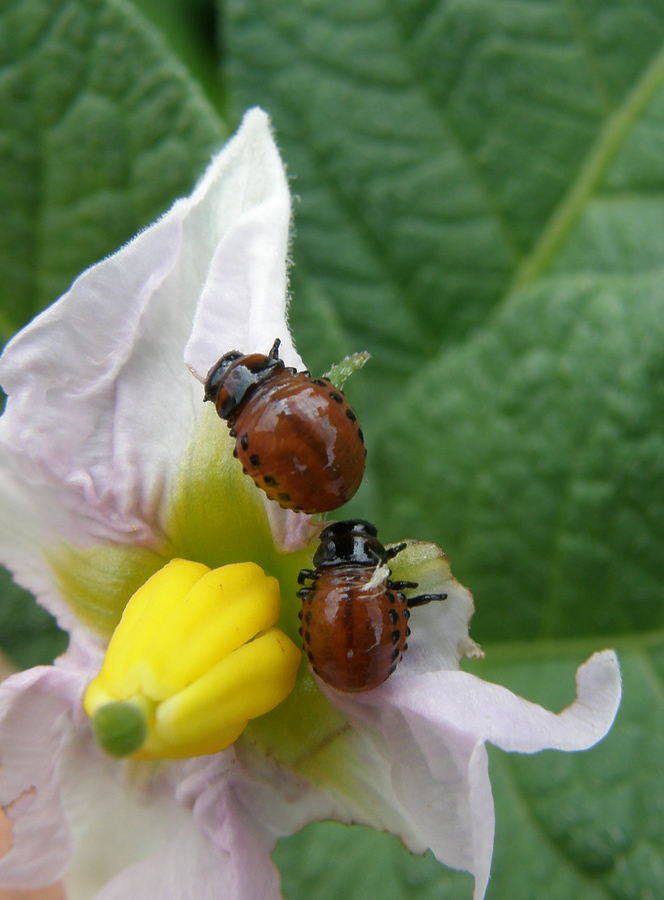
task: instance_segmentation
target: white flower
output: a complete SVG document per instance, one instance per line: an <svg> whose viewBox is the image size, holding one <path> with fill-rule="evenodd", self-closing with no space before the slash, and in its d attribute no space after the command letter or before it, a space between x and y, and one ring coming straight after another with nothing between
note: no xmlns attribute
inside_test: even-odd
<svg viewBox="0 0 664 900"><path fill-rule="evenodd" d="M278 336L286 364L302 367L286 324L287 258L290 205L287 181L264 113L249 111L237 136L218 155L192 194L118 253L81 274L69 292L14 339L0 361L0 381L9 398L0 423L0 559L72 635L69 651L55 664L12 676L0 688L0 799L10 848L0 860L0 886L33 888L64 879L69 900L128 898L268 900L279 896L279 878L269 856L276 840L318 818L360 822L397 833L415 853L430 847L442 862L475 874L477 899L484 895L491 861L494 819L484 741L518 752L587 749L610 728L620 699L619 671L612 651L596 654L577 672L578 700L558 716L459 670L459 658L475 649L467 634L473 599L451 576L446 557L431 545L412 543L393 562L395 578L415 577L425 591L445 591L450 599L413 611L411 647L394 675L381 688L358 695L342 694L316 682L302 663L293 692L276 709L252 721L236 742L218 754L167 762L113 759L99 750L81 700L101 666L105 647L131 595L170 560L178 556L214 567L241 562L255 562L281 583L280 630L297 637L296 573L311 562L309 517L279 511L239 470L225 426L203 402L200 381L224 351L267 351Z"/></svg>

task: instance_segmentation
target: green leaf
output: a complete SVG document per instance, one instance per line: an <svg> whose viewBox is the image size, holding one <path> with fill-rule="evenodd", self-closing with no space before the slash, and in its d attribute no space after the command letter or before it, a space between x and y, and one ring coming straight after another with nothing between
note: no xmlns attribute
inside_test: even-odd
<svg viewBox="0 0 664 900"><path fill-rule="evenodd" d="M472 879L469 875L452 871L441 866L429 851L423 858L410 855L396 837L359 826L346 826L336 823L314 823L302 832L279 842L273 857L282 875L282 893L285 900L337 900L344 897L369 898L379 897L383 900L458 900L472 894Z"/></svg>
<svg viewBox="0 0 664 900"><path fill-rule="evenodd" d="M347 353L366 348L373 360L349 386L368 443L367 478L347 513L375 519L385 540L433 539L449 553L455 575L474 592L477 609L472 635L486 646L488 661L474 669L558 708L571 699L573 669L593 649L624 642L625 699L610 738L588 754L520 758L491 753L497 808L497 844L489 898L655 898L663 893L664 811L661 664L664 564L664 300L664 8L659 0L559 2L463 0L317 0L303 5L281 0L229 0L225 41L240 108L258 102L271 113L297 196L291 314L299 349L317 372ZM395 871L398 848L388 839L341 829L293 837L278 849L287 897L323 895L330 879L338 895L420 897ZM569 653L569 639L586 635L583 652ZM355 879L337 872L348 853ZM452 880L454 896L470 896L470 888ZM338 849L325 867L327 845Z"/></svg>
<svg viewBox="0 0 664 900"><path fill-rule="evenodd" d="M564 4L313 3L295 11L283 0L271 0L260 17L252 3L230 3L229 43L239 94L246 103L260 101L271 111L300 196L294 286L314 330L316 311L328 302L350 340L373 353L357 408L367 438L373 512L391 540L404 536L437 540L480 600L476 628L480 641L660 627L664 555L658 551L664 512L662 466L660 269L664 258L661 154L664 65L664 20L656 3L571 10ZM292 304L302 346L320 354L336 341L320 331L315 342ZM624 17L625 44L617 49L608 35L622 34L613 17ZM648 23L645 45L634 37Z"/></svg>
<svg viewBox="0 0 664 900"><path fill-rule="evenodd" d="M480 640L602 634L662 627L664 566L661 539L664 529L664 411L661 375L664 371L664 278L658 272L632 276L578 275L550 278L522 291L494 319L491 326L414 377L402 401L419 428L405 433L393 416L378 451L383 477L390 480L393 492L385 506L385 521L396 534L423 534L444 546L453 561L456 576L471 587L477 599L476 637Z"/></svg>
<svg viewBox="0 0 664 900"><path fill-rule="evenodd" d="M187 192L215 149L222 143L226 131L192 79L167 51L160 38L132 8L119 0L5 0L0 9L0 206L4 212L0 235L1 328L5 337L58 296L81 270L114 250L164 211L175 197Z"/></svg>
<svg viewBox="0 0 664 900"><path fill-rule="evenodd" d="M4 568L0 567L0 642L3 650L18 668L22 669L37 665L49 663L66 649L68 641L67 635L58 628L53 619L46 611L37 605L33 597L13 583L9 574Z"/></svg>
<svg viewBox="0 0 664 900"><path fill-rule="evenodd" d="M336 318L348 352L365 346L375 356L382 378L393 381L483 321L486 311L498 302L542 226L579 167L601 124L603 108L567 10L562 4L454 3L317 2L294 7L285 0L231 0L228 5L230 64L242 105L259 102L271 112L300 198L294 286L305 297L301 304L312 328L327 317Z"/></svg>
<svg viewBox="0 0 664 900"><path fill-rule="evenodd" d="M222 83L219 56L221 52L217 9L214 0L132 0L133 5L160 31L174 53L180 58L191 74L200 84L212 104L223 113L227 102L226 91Z"/></svg>
<svg viewBox="0 0 664 900"><path fill-rule="evenodd" d="M420 427L406 438L393 414L385 427L395 438L381 444L379 464L399 499L386 507L386 518L396 529L424 524L455 560L457 572L493 603L480 623L479 639L640 630L661 627L664 566L660 543L664 523L662 381L664 370L662 303L664 248L659 238L664 210L657 167L644 165L653 134L664 136L660 111L664 102L664 57L658 58L612 120L518 278L517 285L480 330L410 379L403 401ZM421 503L433 491L451 515L434 522ZM410 458L421 474L404 497L404 456Z"/></svg>

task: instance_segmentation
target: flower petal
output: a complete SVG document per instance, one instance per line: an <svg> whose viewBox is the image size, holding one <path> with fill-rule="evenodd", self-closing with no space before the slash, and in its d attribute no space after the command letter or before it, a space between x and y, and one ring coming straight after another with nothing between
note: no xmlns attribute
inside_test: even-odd
<svg viewBox="0 0 664 900"><path fill-rule="evenodd" d="M264 504L271 530L274 543L278 551L282 553L291 553L306 547L323 526L313 522L311 516L304 513L299 513L289 509L283 509L275 502L264 496Z"/></svg>
<svg viewBox="0 0 664 900"><path fill-rule="evenodd" d="M287 259L290 218L290 195L284 167L270 132L268 117L261 111L254 109L247 113L237 137L228 143L214 165L233 166L233 180L218 180L216 205L225 212L233 228L226 228L223 218L217 225L217 237L207 276L201 292L191 335L185 349L185 361L201 380L224 353L233 350L267 353L276 338L281 338L280 354L288 366L302 367L301 360L295 351L286 323L287 279Z"/></svg>
<svg viewBox="0 0 664 900"><path fill-rule="evenodd" d="M595 654L577 673L578 699L558 716L503 689L459 670L411 674L400 670L380 688L351 698L324 686L326 693L371 741L378 758L392 758L392 786L400 802L409 812L407 819L416 823L422 840L444 864L471 872L476 878L475 899L482 900L488 882L493 843L494 815L486 752L483 744L487 739L503 749L530 753L545 749L584 750L603 738L613 722L621 697L620 675L615 652L607 651Z"/></svg>
<svg viewBox="0 0 664 900"><path fill-rule="evenodd" d="M94 900L127 900L134 897L143 900L163 900L168 897L174 900L217 900L230 897L228 890L228 863L203 834L190 821L183 825L159 848L138 862L129 866L105 883L94 896ZM72 891L69 879L66 883L68 900L89 900L92 895L88 889L83 892ZM161 831L162 822L153 824Z"/></svg>
<svg viewBox="0 0 664 900"><path fill-rule="evenodd" d="M489 741L504 750L528 753L549 749L576 751L588 749L604 737L613 723L621 698L620 672L615 651L606 650L595 654L577 670L577 700L559 714L555 714L514 694L505 688L464 672L435 672L414 676L404 672L401 677L394 677L380 689L384 696L371 698L372 705L383 701L400 710L404 715L453 728L460 733L473 736L478 740Z"/></svg>
<svg viewBox="0 0 664 900"><path fill-rule="evenodd" d="M9 677L0 687L0 804L11 823L11 848L0 860L0 886L31 888L43 887L59 880L68 865L72 850L71 838L60 800L55 772L58 752L71 705L71 695L80 686L61 671L50 667L40 667Z"/></svg>
<svg viewBox="0 0 664 900"><path fill-rule="evenodd" d="M203 834L207 835L225 861L223 896L229 900L277 900L280 896L278 872L270 856L278 838L299 830L311 821L336 817L334 804L324 792L255 751L251 745L241 739L235 747L191 768L191 774L182 781L178 789L179 801L193 808L194 820Z"/></svg>
<svg viewBox="0 0 664 900"><path fill-rule="evenodd" d="M287 182L264 112L251 110L238 133L217 156L190 197L178 200L165 216L109 258L86 270L63 297L11 340L0 360L0 380L9 399L0 423L0 502L4 511L0 524L0 560L14 572L17 581L37 594L65 627L74 627L71 615L49 584L49 572L41 557L45 549L66 543L82 547L114 542L161 552L166 546L164 515L171 483L202 413L202 389L185 365L184 358L200 377L227 349L266 350L279 335L287 364L300 364L286 326L286 253L290 208Z"/></svg>
<svg viewBox="0 0 664 900"><path fill-rule="evenodd" d="M178 769L161 771L145 766L141 769L109 758L100 752L88 730L71 731L60 755L57 774L62 800L62 806L72 833L73 855L64 879L68 900L89 900L93 897L139 897L151 900L166 896L181 896L169 890L176 885L187 890L181 897L213 897L211 893L196 893L196 889L210 880L205 870L197 882L193 868L196 860L206 861L212 849L206 839L197 833L189 811L176 802L171 776Z"/></svg>
<svg viewBox="0 0 664 900"><path fill-rule="evenodd" d="M468 633L470 620L474 613L474 603L472 594L452 576L449 559L439 547L429 542L408 541L405 548L398 553L391 565L393 580L417 581L418 587L407 591L407 595L428 594L446 594L446 600L435 601L411 611L411 622L412 633L408 641L409 648L402 664L396 671L400 674L407 670L411 674L442 670L457 670L462 657L482 655L480 649L469 637Z"/></svg>

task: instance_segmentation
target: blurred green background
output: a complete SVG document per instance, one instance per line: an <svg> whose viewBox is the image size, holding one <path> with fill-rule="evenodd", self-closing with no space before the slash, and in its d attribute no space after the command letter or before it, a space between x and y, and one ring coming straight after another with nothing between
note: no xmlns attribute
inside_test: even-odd
<svg viewBox="0 0 664 900"><path fill-rule="evenodd" d="M662 584L664 577L664 2L660 0L222 0L0 0L0 334L4 340L58 296L81 270L117 248L189 189L249 105L259 104L270 113L295 196L291 320L299 350L310 368L320 374L348 353L368 349L372 361L347 384L369 446L367 480L347 511L376 521L385 542L407 537L436 541L449 553L455 574L476 596L473 633L488 655L471 670L558 710L574 697L574 668L594 650L615 645L623 665L625 698L610 738L587 754L520 757L490 752L497 809L497 840L489 900L545 897L549 900L659 900L664 894L664 663ZM387 900L471 897L473 879L406 853L395 837L320 823L279 844L276 855L287 900L383 897ZM0 644L18 666L48 660L65 645L50 620L5 575L0 582Z"/></svg>

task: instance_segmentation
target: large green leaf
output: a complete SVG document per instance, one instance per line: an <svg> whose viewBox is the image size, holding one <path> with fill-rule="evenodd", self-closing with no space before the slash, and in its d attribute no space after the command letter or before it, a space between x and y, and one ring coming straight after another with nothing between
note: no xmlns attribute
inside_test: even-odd
<svg viewBox="0 0 664 900"><path fill-rule="evenodd" d="M662 267L664 99L663 10L654 3L572 8L563 3L311 4L295 13L283 0L272 0L260 17L251 3L231 4L230 40L238 92L245 102L263 102L272 112L302 199L294 257L305 317L326 302L337 316L339 340L368 345L375 355L366 373L383 402L358 402L369 421L371 474L378 518L393 538L405 533L439 540L479 598L478 633L484 640L658 628L661 621L663 482L662 475ZM305 346L312 354L335 343L323 331ZM505 262L487 277L487 260ZM432 290L418 291L426 277Z"/></svg>
<svg viewBox="0 0 664 900"><path fill-rule="evenodd" d="M498 813L496 857L489 897L658 897L664 890L664 794L661 758L661 681L654 674L663 619L664 538L664 156L664 5L660 2L371 0L296 4L281 0L229 0L226 42L240 107L259 102L272 114L297 195L293 320L300 347L312 366L324 369L332 357L367 348L374 357L350 388L368 437L368 478L351 511L375 518L387 538L435 539L451 556L454 571L477 596L474 636L484 643L489 659L474 670L559 708L567 700L551 688L571 689L573 669L583 656L566 651L568 638L586 635L586 652L631 637L620 655L626 672L624 706L610 739L587 755L520 758L491 754ZM289 897L316 896L328 877L337 886L335 896L375 894L380 875L396 896L470 895L456 876L436 875L421 861L422 887L414 891L393 843L357 833L308 831L279 848ZM309 843L338 841L340 850L314 889ZM357 882L336 872L345 845L352 854Z"/></svg>
<svg viewBox="0 0 664 900"><path fill-rule="evenodd" d="M480 639L609 633L661 627L663 621L664 447L664 277L656 271L631 275L578 274L541 279L512 298L486 328L459 347L444 354L413 379L402 399L418 429L404 431L392 412L389 436L378 448L381 476L390 487L384 494L385 518L397 533L424 533L446 547L462 580L471 586L478 600L477 633Z"/></svg>
<svg viewBox="0 0 664 900"><path fill-rule="evenodd" d="M484 321L485 315L500 299L595 146L604 125L641 76L664 36L664 21L654 4L607 4L575 13L564 3L457 2L316 2L294 6L286 0L229 0L227 42L231 52L230 64L242 106L260 101L273 115L299 195L295 282L304 296L298 316L336 319L346 350L362 341L376 354L375 368L382 378L411 369Z"/></svg>
<svg viewBox="0 0 664 900"><path fill-rule="evenodd" d="M133 9L119 0L2 0L0 7L0 202L4 222L0 232L1 325L6 337L65 290L79 271L111 252L160 214L177 195L187 192L226 132L195 82L167 51L161 39Z"/></svg>

